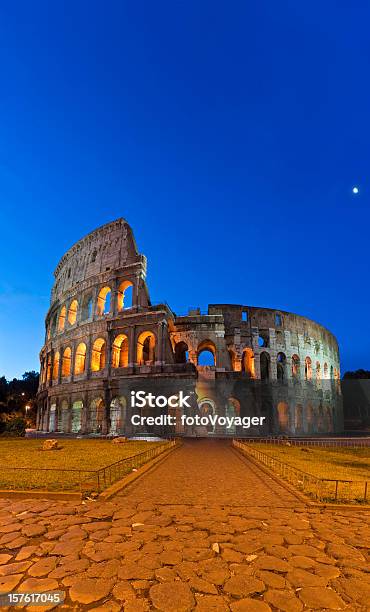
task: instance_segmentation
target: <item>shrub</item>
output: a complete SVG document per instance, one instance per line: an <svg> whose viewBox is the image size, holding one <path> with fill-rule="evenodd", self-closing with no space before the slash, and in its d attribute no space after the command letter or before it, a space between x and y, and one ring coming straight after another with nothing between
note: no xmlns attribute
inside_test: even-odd
<svg viewBox="0 0 370 612"><path fill-rule="evenodd" d="M8 421L5 425L5 434L17 437L24 437L26 428L26 420L22 417L14 417Z"/></svg>

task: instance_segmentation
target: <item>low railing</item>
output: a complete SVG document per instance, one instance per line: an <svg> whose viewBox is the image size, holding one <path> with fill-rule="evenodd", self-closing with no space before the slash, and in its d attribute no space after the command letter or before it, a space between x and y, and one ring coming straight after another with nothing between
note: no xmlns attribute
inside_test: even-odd
<svg viewBox="0 0 370 612"><path fill-rule="evenodd" d="M92 489L98 492L98 493L105 489L136 469L137 469L152 459L156 457L165 451L177 445L178 443L175 439L154 447L143 452L121 460L97 470L93 472L94 476L91 482L87 482L83 483L84 486L92 484L95 484L95 488Z"/></svg>
<svg viewBox="0 0 370 612"><path fill-rule="evenodd" d="M178 444L175 439L153 447L140 453L120 460L98 469L81 469L14 467L1 467L0 482L0 489L23 491L35 491L40 490L54 492L73 492L77 491L83 494L99 493L133 471L157 456Z"/></svg>
<svg viewBox="0 0 370 612"><path fill-rule="evenodd" d="M368 491L370 488L370 481L355 481L349 480L321 478L298 469L278 459L255 448L249 444L233 439L233 446L247 456L250 456L257 460L277 475L287 481L300 491L312 498L319 501L332 502L353 502L368 503Z"/></svg>
<svg viewBox="0 0 370 612"><path fill-rule="evenodd" d="M370 447L370 436L366 439L358 439L354 438L350 439L334 439L336 438L315 439L311 438L307 439L285 437L257 438L242 438L241 440L245 443L252 443L293 446L306 446L329 447Z"/></svg>

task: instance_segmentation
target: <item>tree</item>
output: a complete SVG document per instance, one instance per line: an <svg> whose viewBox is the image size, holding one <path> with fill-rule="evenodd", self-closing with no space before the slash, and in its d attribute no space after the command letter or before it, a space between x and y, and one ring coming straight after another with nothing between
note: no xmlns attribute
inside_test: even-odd
<svg viewBox="0 0 370 612"><path fill-rule="evenodd" d="M355 371L348 371L343 375L343 379L370 379L370 371L368 371L363 369L359 369Z"/></svg>

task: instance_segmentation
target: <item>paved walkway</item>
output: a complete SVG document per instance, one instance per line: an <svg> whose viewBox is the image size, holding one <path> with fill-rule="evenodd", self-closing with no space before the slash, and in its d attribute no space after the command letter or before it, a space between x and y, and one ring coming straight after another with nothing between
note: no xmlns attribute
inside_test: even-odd
<svg viewBox="0 0 370 612"><path fill-rule="evenodd" d="M276 611L343 610L368 611L370 599L370 572L368 552L370 545L370 518L368 513L357 511L324 511L308 508L253 465L233 452L226 442L200 440L186 443L156 468L109 502L93 502L81 505L30 500L15 502L0 499L0 591L37 592L58 589L66 592L66 603L57 609L139 612L153 610L168 612Z"/></svg>
<svg viewBox="0 0 370 612"><path fill-rule="evenodd" d="M233 449L229 441L199 439L188 441L166 461L144 479L137 482L124 492L124 496L128 501L137 502L152 499L157 504L201 504L205 506L260 506L289 507L302 505L295 496L279 485Z"/></svg>

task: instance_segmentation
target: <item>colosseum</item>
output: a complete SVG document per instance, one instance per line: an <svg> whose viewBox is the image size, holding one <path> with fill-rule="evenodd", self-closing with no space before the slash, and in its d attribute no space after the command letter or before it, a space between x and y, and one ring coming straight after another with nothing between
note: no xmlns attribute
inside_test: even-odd
<svg viewBox="0 0 370 612"><path fill-rule="evenodd" d="M194 307L185 315L176 315L166 303L152 304L146 282L147 258L138 252L132 230L122 217L97 229L74 244L62 258L56 268L50 308L47 314L45 343L40 353L41 371L38 398L37 430L49 432L62 432L74 435L137 435L258 436L281 435L298 436L341 432L343 427L338 345L334 336L322 326L302 316L279 310L242 305L212 304L205 313ZM220 426L185 426L179 418L170 431L160 425L132 425L132 414L155 415L159 410L146 401L143 407L132 407L132 393L138 389L167 396L182 391L191 397L188 414L238 415L265 416L262 426L245 429ZM168 408L169 413L176 415L181 408Z"/></svg>

